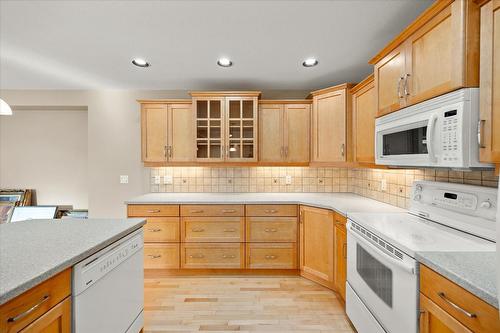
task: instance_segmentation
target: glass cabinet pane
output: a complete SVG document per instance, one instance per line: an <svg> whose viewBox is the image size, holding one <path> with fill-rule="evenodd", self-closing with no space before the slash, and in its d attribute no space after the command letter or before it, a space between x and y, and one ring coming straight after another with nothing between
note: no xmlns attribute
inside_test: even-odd
<svg viewBox="0 0 500 333"><path fill-rule="evenodd" d="M245 100L241 103L243 103L243 114L242 118L253 118L254 116L254 114L253 101L249 100Z"/></svg>
<svg viewBox="0 0 500 333"><path fill-rule="evenodd" d="M232 158L241 158L241 145L240 140L230 140L229 147L229 157Z"/></svg>
<svg viewBox="0 0 500 333"><path fill-rule="evenodd" d="M242 121L243 125L243 138L253 138L254 131L253 120L244 120Z"/></svg>
<svg viewBox="0 0 500 333"><path fill-rule="evenodd" d="M208 102L206 101L197 101L197 107L196 105L197 111L197 118L208 118Z"/></svg>
<svg viewBox="0 0 500 333"><path fill-rule="evenodd" d="M230 101L229 102L229 118L237 119L241 118L240 100L232 100Z"/></svg>
<svg viewBox="0 0 500 333"><path fill-rule="evenodd" d="M245 158L253 158L254 156L254 145L253 140L251 141L243 141L242 157Z"/></svg>
<svg viewBox="0 0 500 333"><path fill-rule="evenodd" d="M221 121L219 120L210 120L210 138L216 138L220 139L221 137Z"/></svg>
<svg viewBox="0 0 500 333"><path fill-rule="evenodd" d="M221 142L218 140L211 140L210 143L210 158L221 158Z"/></svg>
<svg viewBox="0 0 500 333"><path fill-rule="evenodd" d="M201 141L197 141L197 149L196 147L197 153L197 158L208 158L208 141L206 140L199 140Z"/></svg>
<svg viewBox="0 0 500 333"><path fill-rule="evenodd" d="M217 118L221 118L221 102L217 100L212 100L214 101L210 101L210 118L212 119Z"/></svg>

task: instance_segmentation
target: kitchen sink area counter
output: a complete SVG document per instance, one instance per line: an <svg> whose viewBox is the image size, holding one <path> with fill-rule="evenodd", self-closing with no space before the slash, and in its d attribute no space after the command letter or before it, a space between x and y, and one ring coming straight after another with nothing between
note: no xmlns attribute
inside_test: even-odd
<svg viewBox="0 0 500 333"><path fill-rule="evenodd" d="M141 228L145 223L144 219L63 219L61 220L32 220L0 225L0 305L4 304L44 281L71 267L88 257L96 253L129 234Z"/></svg>

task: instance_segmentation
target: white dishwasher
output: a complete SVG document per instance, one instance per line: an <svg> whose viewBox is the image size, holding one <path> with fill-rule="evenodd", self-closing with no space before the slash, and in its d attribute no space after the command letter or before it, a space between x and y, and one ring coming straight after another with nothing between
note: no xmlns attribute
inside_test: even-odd
<svg viewBox="0 0 500 333"><path fill-rule="evenodd" d="M144 302L143 244L143 232L141 228L86 259L74 266L73 271L72 291L73 311L73 333L137 333L143 328L144 322L143 314Z"/></svg>

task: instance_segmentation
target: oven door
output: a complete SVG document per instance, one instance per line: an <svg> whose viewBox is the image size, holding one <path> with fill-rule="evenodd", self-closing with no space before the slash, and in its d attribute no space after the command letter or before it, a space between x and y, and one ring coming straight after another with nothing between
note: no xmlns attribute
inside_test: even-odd
<svg viewBox="0 0 500 333"><path fill-rule="evenodd" d="M402 332L413 333L417 332L418 322L418 287L417 262L412 258L388 245L385 241L377 237L355 223L349 221L347 238L348 248L347 279L349 285L362 302L373 318L389 333L398 333ZM346 301L348 309L356 300L348 296ZM353 323L360 331L365 323ZM391 249L398 252L396 255L387 252Z"/></svg>

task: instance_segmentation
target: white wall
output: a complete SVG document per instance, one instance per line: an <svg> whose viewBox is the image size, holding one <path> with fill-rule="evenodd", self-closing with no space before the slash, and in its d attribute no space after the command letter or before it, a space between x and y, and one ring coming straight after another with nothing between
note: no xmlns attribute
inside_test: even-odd
<svg viewBox="0 0 500 333"><path fill-rule="evenodd" d="M13 116L0 116L0 188L30 188L36 190L37 204L42 205L58 204L63 205L73 205L73 207L86 209L88 204L87 131L87 110L48 110L15 110Z"/></svg>

